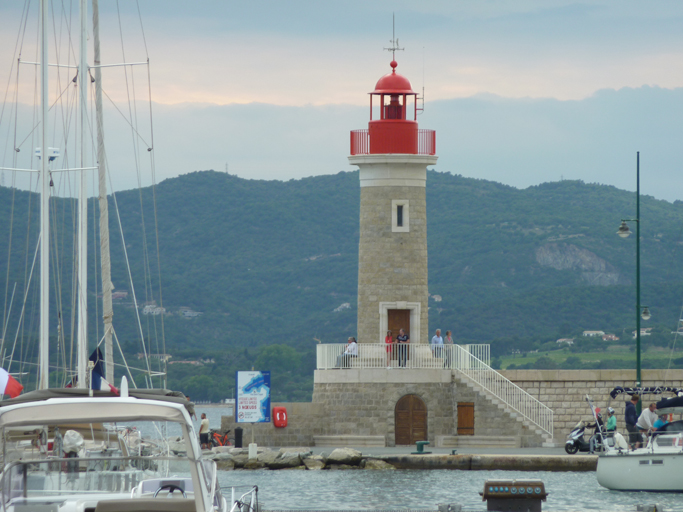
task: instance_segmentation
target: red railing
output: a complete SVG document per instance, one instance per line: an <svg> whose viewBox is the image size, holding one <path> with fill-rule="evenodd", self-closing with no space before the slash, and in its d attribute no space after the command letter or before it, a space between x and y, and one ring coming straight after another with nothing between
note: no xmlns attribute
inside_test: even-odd
<svg viewBox="0 0 683 512"><path fill-rule="evenodd" d="M350 131L350 151L351 155L363 155L370 154L370 136L368 128ZM422 129L418 129L418 147L417 154L424 155L435 155L436 151L436 134L434 130Z"/></svg>

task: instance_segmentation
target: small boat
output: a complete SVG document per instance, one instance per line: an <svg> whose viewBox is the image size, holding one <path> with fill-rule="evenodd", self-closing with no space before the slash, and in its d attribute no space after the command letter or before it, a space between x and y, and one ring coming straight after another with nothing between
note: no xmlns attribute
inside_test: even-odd
<svg viewBox="0 0 683 512"><path fill-rule="evenodd" d="M678 420L669 423L650 436L646 447L630 450L605 444L604 451L599 454L596 475L599 484L611 490L632 491L683 492L683 421ZM637 395L658 394L669 392L675 394L675 397L661 400L657 403L657 414L683 413L683 389L667 387L634 388L617 387L610 393L611 399L621 394Z"/></svg>
<svg viewBox="0 0 683 512"><path fill-rule="evenodd" d="M204 459L191 420L194 406L180 393L163 390L128 390L123 384L120 397L108 392L77 389L50 389L31 392L14 399L0 402L0 429L3 440L3 471L0 480L2 511L50 510L67 512L142 511L152 510L177 511L225 512L245 505L257 509L257 487L240 496L226 501L218 482L216 464L211 460Z"/></svg>

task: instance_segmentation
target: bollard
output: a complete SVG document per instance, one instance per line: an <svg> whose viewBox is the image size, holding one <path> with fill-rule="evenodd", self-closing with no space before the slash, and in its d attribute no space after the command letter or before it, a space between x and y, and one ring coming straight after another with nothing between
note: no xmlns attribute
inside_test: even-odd
<svg viewBox="0 0 683 512"><path fill-rule="evenodd" d="M431 443L428 441L417 441L416 444L417 448L417 452L411 452L411 454L430 454L433 452L426 452L424 451L424 447L425 445L429 445Z"/></svg>

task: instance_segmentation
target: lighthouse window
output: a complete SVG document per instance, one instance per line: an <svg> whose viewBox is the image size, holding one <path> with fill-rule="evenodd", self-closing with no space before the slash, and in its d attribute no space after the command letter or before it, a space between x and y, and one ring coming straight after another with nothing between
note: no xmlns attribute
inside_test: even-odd
<svg viewBox="0 0 683 512"><path fill-rule="evenodd" d="M392 232L409 232L409 200L392 200L392 213L391 217L392 223Z"/></svg>

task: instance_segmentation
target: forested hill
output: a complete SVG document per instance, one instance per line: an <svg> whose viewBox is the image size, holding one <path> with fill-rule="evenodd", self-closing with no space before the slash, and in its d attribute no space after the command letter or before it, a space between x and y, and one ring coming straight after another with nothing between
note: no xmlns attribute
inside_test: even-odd
<svg viewBox="0 0 683 512"><path fill-rule="evenodd" d="M356 330L357 272L360 191L357 171L284 182L247 180L223 173L208 171L192 173L162 182L155 188L117 193L117 201L139 302L159 300L157 260L160 264L163 295L166 352L193 359L203 355L276 344L291 346L312 365L316 337L324 342L342 342ZM429 170L427 186L430 307L430 328L452 329L458 341L493 342L498 353L514 347L529 347L586 329L622 332L634 328L635 236L623 240L615 234L621 219L635 217L635 194L611 187L574 181L553 182L521 190L489 182ZM641 197L643 303L649 305L653 314L652 325L675 328L683 298L682 234L683 205ZM25 191L15 193L9 292L16 281L20 292L36 245L37 199ZM117 290L131 292L117 222L111 198L112 278ZM139 350L133 341L137 332L130 296L115 303L116 329L129 354ZM0 291L6 286L9 229L4 228L0 240ZM12 190L0 187L0 225L10 227ZM70 227L72 202L55 200L56 217ZM159 318L143 317L146 337L159 336ZM70 251L70 234L57 236L62 260ZM194 319L182 318L179 307L203 313ZM19 307L13 307L8 333L17 327ZM61 282L70 282L69 264L61 265ZM157 207L159 260L156 253L154 199ZM68 286L62 285L65 304L69 302ZM26 315L32 317L33 302L28 301ZM95 326L94 291L90 306ZM26 230L29 211L32 231ZM96 271L92 264L93 291Z"/></svg>

